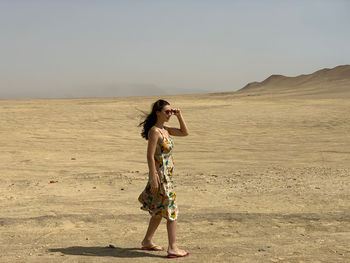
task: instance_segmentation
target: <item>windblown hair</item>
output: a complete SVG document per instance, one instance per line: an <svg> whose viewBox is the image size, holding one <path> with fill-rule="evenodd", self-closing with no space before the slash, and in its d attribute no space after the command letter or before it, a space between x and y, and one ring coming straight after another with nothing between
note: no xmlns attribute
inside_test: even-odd
<svg viewBox="0 0 350 263"><path fill-rule="evenodd" d="M144 120L138 125L139 127L142 126L143 128L142 133L141 131L141 136L147 140L148 140L148 133L151 128L151 127L155 125L157 121L157 117L156 112L162 110L164 106L169 105L170 105L167 101L160 99L158 100L152 104L152 109L151 113L147 114L145 114L146 116Z"/></svg>

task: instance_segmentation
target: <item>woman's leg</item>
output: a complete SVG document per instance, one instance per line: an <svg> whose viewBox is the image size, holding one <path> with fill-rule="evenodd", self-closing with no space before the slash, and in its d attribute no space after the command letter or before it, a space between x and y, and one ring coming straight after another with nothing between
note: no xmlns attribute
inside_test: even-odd
<svg viewBox="0 0 350 263"><path fill-rule="evenodd" d="M177 224L177 220L173 221L168 219L167 222L168 241L169 243L169 250L175 250L177 249L176 244L176 234Z"/></svg>
<svg viewBox="0 0 350 263"><path fill-rule="evenodd" d="M154 234L160 223L162 219L162 217L160 216L152 216L149 222L148 230L147 231L143 241L142 240L142 245L147 247L153 245L152 240Z"/></svg>
<svg viewBox="0 0 350 263"><path fill-rule="evenodd" d="M173 220L168 219L167 222L168 239L169 243L168 252L170 254L175 254L180 256L181 255L185 255L187 252L178 248L176 244L176 236L177 224L177 220Z"/></svg>

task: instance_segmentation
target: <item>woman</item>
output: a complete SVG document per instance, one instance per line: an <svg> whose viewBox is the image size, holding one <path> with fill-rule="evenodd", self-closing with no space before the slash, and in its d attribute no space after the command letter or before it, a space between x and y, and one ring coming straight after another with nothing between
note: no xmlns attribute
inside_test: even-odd
<svg viewBox="0 0 350 263"><path fill-rule="evenodd" d="M174 170L174 163L172 155L172 150L174 146L174 142L169 135L178 136L188 136L188 131L184 120L179 109L172 109L167 101L161 99L153 103L151 112L139 126L144 126L141 135L148 141L147 154L147 158L149 170L149 180L144 190L140 195L138 199L142 205L141 209L148 211L151 216L147 232L141 244L143 250L161 251L165 249L153 243L152 238L163 217L167 219L167 228L169 245L167 253L169 258L174 258L188 256L187 252L178 248L176 244L176 233L178 209L176 202L176 198L172 178ZM166 126L163 124L169 120L172 115L176 116L180 124L180 129Z"/></svg>

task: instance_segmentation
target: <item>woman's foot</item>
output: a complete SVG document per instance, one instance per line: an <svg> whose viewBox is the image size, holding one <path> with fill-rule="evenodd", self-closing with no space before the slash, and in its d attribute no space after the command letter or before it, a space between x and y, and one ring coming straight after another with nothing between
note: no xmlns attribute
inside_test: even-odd
<svg viewBox="0 0 350 263"><path fill-rule="evenodd" d="M143 241L141 242L142 248L140 249L145 250L159 251L163 251L165 249L163 248L162 247L157 245L152 242L149 242Z"/></svg>
<svg viewBox="0 0 350 263"><path fill-rule="evenodd" d="M167 254L168 252L168 257L184 257L189 255L189 253L185 251L178 248L174 248L172 249L168 248Z"/></svg>

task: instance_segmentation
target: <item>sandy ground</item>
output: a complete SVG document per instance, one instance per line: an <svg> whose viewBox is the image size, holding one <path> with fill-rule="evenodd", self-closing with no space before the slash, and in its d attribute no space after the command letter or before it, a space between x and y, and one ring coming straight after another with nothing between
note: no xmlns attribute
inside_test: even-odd
<svg viewBox="0 0 350 263"><path fill-rule="evenodd" d="M175 180L179 209L178 245L191 253L189 257L175 260L183 262L350 262L350 100L339 98L332 99L292 97L277 98L267 97L237 97L225 94L164 96L173 106L181 108L190 132L188 137L174 137ZM0 262L162 262L166 260L166 252L146 252L139 250L150 216L141 210L137 198L147 182L146 141L140 137L140 110L148 111L152 102L159 97L129 98L50 100L0 100L1 129L0 226ZM167 249L166 224L163 220L153 240ZM173 116L168 125L177 126L177 119ZM110 243L117 248L108 248Z"/></svg>

